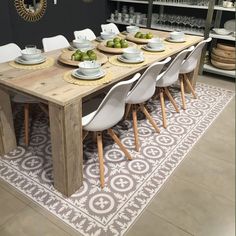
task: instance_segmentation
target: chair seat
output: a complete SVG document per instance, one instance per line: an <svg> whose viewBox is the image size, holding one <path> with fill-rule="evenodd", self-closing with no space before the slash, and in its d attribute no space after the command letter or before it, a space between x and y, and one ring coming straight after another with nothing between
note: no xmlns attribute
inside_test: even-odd
<svg viewBox="0 0 236 236"><path fill-rule="evenodd" d="M34 98L27 96L25 96L17 94L18 95L14 95L14 97L12 99L13 102L18 103L38 103L39 101Z"/></svg>
<svg viewBox="0 0 236 236"><path fill-rule="evenodd" d="M82 125L83 127L87 125L89 122L90 124L90 122L93 118L96 113L96 110L87 115L83 117L82 118Z"/></svg>

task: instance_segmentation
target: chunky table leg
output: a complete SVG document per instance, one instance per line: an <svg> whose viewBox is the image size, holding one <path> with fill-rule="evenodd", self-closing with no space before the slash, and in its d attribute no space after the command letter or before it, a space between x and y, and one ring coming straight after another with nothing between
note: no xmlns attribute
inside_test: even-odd
<svg viewBox="0 0 236 236"><path fill-rule="evenodd" d="M64 106L60 106L49 102L49 113L51 136L53 165L54 183L55 188L66 196L70 196L72 194L82 186L83 176L83 157L82 134L82 104L80 100L72 104Z"/></svg>
<svg viewBox="0 0 236 236"><path fill-rule="evenodd" d="M13 120L11 105L10 98L9 94L2 90L0 90L0 155L3 155L11 151L17 147L15 134Z"/></svg>

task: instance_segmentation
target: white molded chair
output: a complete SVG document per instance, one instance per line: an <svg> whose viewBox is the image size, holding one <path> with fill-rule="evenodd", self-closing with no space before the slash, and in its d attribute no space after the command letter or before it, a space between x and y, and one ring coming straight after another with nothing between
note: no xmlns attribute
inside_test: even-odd
<svg viewBox="0 0 236 236"><path fill-rule="evenodd" d="M102 31L110 32L114 32L115 34L119 34L120 32L117 26L113 23L109 23L107 24L101 24L101 27Z"/></svg>
<svg viewBox="0 0 236 236"><path fill-rule="evenodd" d="M138 81L133 88L128 94L127 98L126 99L127 107L126 111L125 118L126 119L129 113L130 107L132 111L133 123L133 125L135 141L135 145L136 151L139 151L139 145L137 123L137 108L140 108L141 110L157 132L159 133L160 131L155 122L144 106L144 102L148 101L154 94L155 93L156 85L156 78L162 69L164 65L170 61L172 57L168 57L168 58L161 62L156 62L149 66Z"/></svg>
<svg viewBox="0 0 236 236"><path fill-rule="evenodd" d="M198 62L200 59L202 51L205 45L213 39L211 38L206 38L208 39L204 40L197 44L197 45L194 49L183 62L180 69L180 73L179 78L180 76L181 95L183 105L183 109L186 109L185 95L184 92L184 81L185 81L193 95L194 98L197 98L196 94L191 84L187 75L187 74L191 72L198 66Z"/></svg>
<svg viewBox="0 0 236 236"><path fill-rule="evenodd" d="M86 28L86 29L78 31L74 31L74 35L75 39L82 38L82 39L86 39L92 41L96 39L96 36L92 30L88 28Z"/></svg>
<svg viewBox="0 0 236 236"><path fill-rule="evenodd" d="M24 96L19 94L17 94L13 96L12 101L16 103L20 103L24 104L24 117L25 137L25 145L28 146L29 142L29 105L33 103L38 103L42 110L43 109L45 112L45 109L42 104L40 104L37 100L33 98L28 96ZM0 47L0 63L8 62L9 61L13 60L19 56L21 56L21 50L19 46L13 43L9 43Z"/></svg>
<svg viewBox="0 0 236 236"><path fill-rule="evenodd" d="M178 112L179 112L178 106L170 93L168 89L169 86L177 82L178 81L180 68L183 61L189 52L191 52L194 48L195 47L191 47L188 49L184 50L178 54L164 72L157 76L156 81L156 86L158 91L159 91L161 106L163 122L163 127L165 128L167 127L166 116L165 108L164 93L167 95L170 101L173 105L177 113Z"/></svg>
<svg viewBox="0 0 236 236"><path fill-rule="evenodd" d="M67 39L62 35L58 35L56 36L45 38L42 39L43 48L45 52L46 52L59 49L69 47L70 45Z"/></svg>
<svg viewBox="0 0 236 236"><path fill-rule="evenodd" d="M118 83L112 87L99 106L95 111L87 115L82 118L82 122L83 130L86 132L83 138L83 140L89 131L96 132L96 136L97 142L99 163L100 173L100 179L101 187L103 188L105 183L104 178L103 150L102 137L102 131L108 130L108 133L112 138L118 145L125 154L129 161L132 159L129 153L116 135L111 128L119 122L122 118L124 114L125 110L125 100L130 89L133 83L141 76L138 72L133 78L127 81L123 81Z"/></svg>

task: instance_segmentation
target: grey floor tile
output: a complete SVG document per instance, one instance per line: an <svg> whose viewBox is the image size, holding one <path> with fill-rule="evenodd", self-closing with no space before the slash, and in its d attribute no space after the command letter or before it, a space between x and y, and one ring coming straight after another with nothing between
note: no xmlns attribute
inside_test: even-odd
<svg viewBox="0 0 236 236"><path fill-rule="evenodd" d="M26 204L4 189L5 188L0 187L0 226L2 225L10 219L12 218L23 209L26 207Z"/></svg>
<svg viewBox="0 0 236 236"><path fill-rule="evenodd" d="M125 235L128 236L190 236L192 235L188 233L177 227L172 224L168 223L167 221L147 210L141 216L135 224Z"/></svg>
<svg viewBox="0 0 236 236"><path fill-rule="evenodd" d="M193 184L183 180L174 175L168 183L162 188L160 192L150 205L148 208L152 213L162 217L166 220L194 235L201 236L234 236L234 224L235 220L234 215L234 211L235 207L233 202L224 198Z"/></svg>
<svg viewBox="0 0 236 236"><path fill-rule="evenodd" d="M59 228L54 224L46 219L46 218L39 214L31 208L30 207L26 207L25 209L18 214L13 218L6 222L0 229L0 235L3 236L17 236L15 235L22 236L69 236L69 234Z"/></svg>

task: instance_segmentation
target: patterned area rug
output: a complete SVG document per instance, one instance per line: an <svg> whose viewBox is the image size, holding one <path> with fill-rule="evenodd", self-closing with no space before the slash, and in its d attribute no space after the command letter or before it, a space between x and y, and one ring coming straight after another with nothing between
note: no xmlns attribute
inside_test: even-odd
<svg viewBox="0 0 236 236"><path fill-rule="evenodd" d="M127 120L119 123L114 129L119 135L123 143L132 155L133 161L127 161L125 157L116 144L112 142L108 135L104 135L104 150L106 187L101 191L99 180L99 170L96 145L89 136L84 143L84 184L82 188L68 199L64 197L54 189L53 184L50 135L48 121L44 114L36 109L32 112L30 145L28 149L23 148L23 141L22 112L16 112L15 123L19 144L18 148L0 159L0 177L46 209L84 235L123 235L141 213L185 156L234 95L234 92L204 84L198 84L196 90L199 99L192 99L187 95L187 110L176 113L170 103L166 101L168 125L167 129L161 128L161 133L157 134L141 113L138 119L138 126L141 149L139 153L134 151L134 139L131 120ZM161 112L159 100L152 100L146 105L160 128L161 126ZM178 90L173 88L172 91L177 102L181 104L180 94Z"/></svg>

